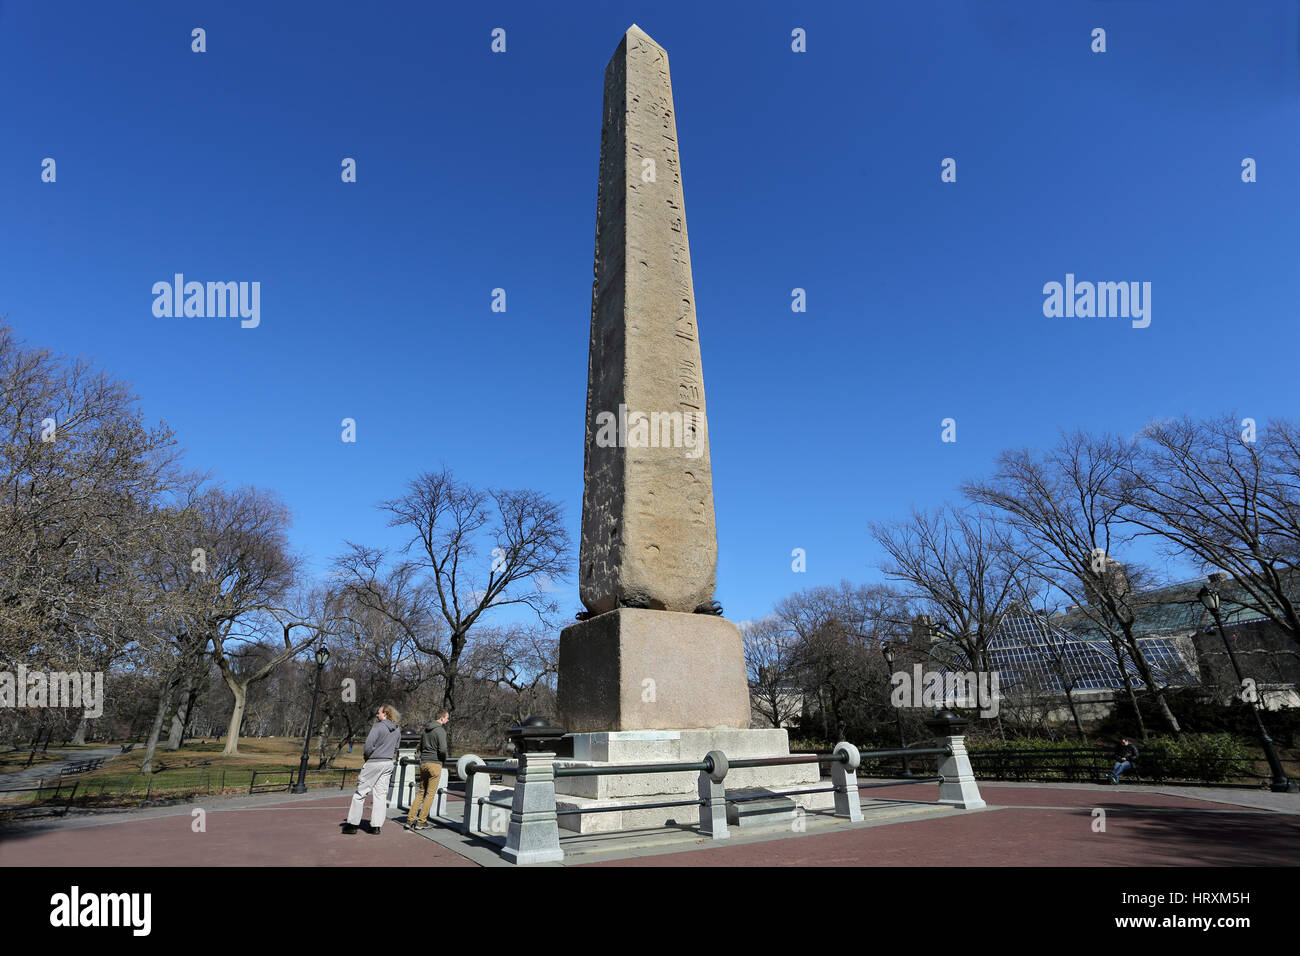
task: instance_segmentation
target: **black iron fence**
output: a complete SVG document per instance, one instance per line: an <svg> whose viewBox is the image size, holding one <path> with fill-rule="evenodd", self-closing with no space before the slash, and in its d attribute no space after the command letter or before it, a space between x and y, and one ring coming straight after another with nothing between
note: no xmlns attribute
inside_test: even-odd
<svg viewBox="0 0 1300 956"><path fill-rule="evenodd" d="M76 797L80 782L75 782L70 786L62 782L56 783L54 787L48 787L42 782L36 787L0 789L0 819L19 819L34 815L44 814L65 816ZM26 799L17 794L30 794Z"/></svg>
<svg viewBox="0 0 1300 956"><path fill-rule="evenodd" d="M1107 751L1088 748L1047 748L1040 750L970 750L969 755L974 773L978 779L1035 782L1105 782L1118 758ZM1141 754L1134 768L1121 775L1121 780L1147 784L1234 786L1244 787L1267 786L1272 778L1267 768L1248 758L1209 755L1177 756L1148 749Z"/></svg>
<svg viewBox="0 0 1300 956"><path fill-rule="evenodd" d="M298 769L282 770L252 771L248 794L283 791L288 792L294 784L298 773ZM326 787L333 787L335 782L334 778L337 774L337 789L341 790L345 788L349 772L355 775L359 771L344 769L308 771L305 777L305 786L309 789L320 789ZM259 776L264 778L263 783L258 783ZM266 778L277 778L271 782Z"/></svg>

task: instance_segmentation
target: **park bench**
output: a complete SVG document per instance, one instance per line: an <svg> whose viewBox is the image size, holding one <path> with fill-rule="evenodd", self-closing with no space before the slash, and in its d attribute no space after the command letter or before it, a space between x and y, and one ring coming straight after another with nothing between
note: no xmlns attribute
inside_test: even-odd
<svg viewBox="0 0 1300 956"><path fill-rule="evenodd" d="M59 774L61 776L80 774L96 769L103 763L105 758L99 757L76 762L60 769Z"/></svg>
<svg viewBox="0 0 1300 956"><path fill-rule="evenodd" d="M135 744L132 742L120 745L120 749L122 754L128 753L134 748Z"/></svg>

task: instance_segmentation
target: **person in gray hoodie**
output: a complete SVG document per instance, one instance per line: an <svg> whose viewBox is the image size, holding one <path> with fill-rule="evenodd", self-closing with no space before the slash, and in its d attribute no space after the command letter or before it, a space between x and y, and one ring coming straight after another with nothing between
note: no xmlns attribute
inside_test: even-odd
<svg viewBox="0 0 1300 956"><path fill-rule="evenodd" d="M448 758L448 741L445 726L449 719L449 712L441 709L435 719L426 723L421 739L419 755L419 793L412 799L406 825L408 829L428 829L428 818L441 775L442 767Z"/></svg>
<svg viewBox="0 0 1300 956"><path fill-rule="evenodd" d="M386 817L388 792L393 770L393 762L400 740L399 713L393 706L385 704L378 709L377 719L366 740L363 750L364 764L360 771L356 790L352 799L346 823L341 831L345 834L355 834L361 821L366 796L371 794L371 812L370 833L378 836Z"/></svg>

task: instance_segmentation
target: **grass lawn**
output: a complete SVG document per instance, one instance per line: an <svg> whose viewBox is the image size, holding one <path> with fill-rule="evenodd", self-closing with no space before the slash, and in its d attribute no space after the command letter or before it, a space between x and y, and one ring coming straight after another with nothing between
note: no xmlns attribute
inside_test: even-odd
<svg viewBox="0 0 1300 956"><path fill-rule="evenodd" d="M47 780L51 797L56 783L63 785L62 798L73 783L78 785L76 803L92 806L130 806L145 801L211 793L248 792L255 771L257 790L283 788L296 777L302 751L302 738L240 738L238 755L223 755L225 741L205 740L188 742L178 751L155 750L152 774L142 774L143 750L138 746L128 753L111 756L96 770L56 780L54 774ZM362 766L361 746L355 746L352 755L343 750L330 770L316 771L317 757L313 754L308 766L307 783L309 787L338 787L348 770L344 787L355 781L355 772ZM24 762L29 752L21 752Z"/></svg>

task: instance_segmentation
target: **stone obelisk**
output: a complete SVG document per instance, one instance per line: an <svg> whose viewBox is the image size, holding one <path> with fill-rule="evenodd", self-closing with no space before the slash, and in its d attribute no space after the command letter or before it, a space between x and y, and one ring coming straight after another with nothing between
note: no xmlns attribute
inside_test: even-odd
<svg viewBox="0 0 1300 956"><path fill-rule="evenodd" d="M605 72L589 358L583 510L578 587L588 617L561 634L558 701L561 720L568 731L612 731L675 728L748 727L750 710L740 634L714 606L717 549L704 388L673 101L666 51L634 24L626 33Z"/></svg>

